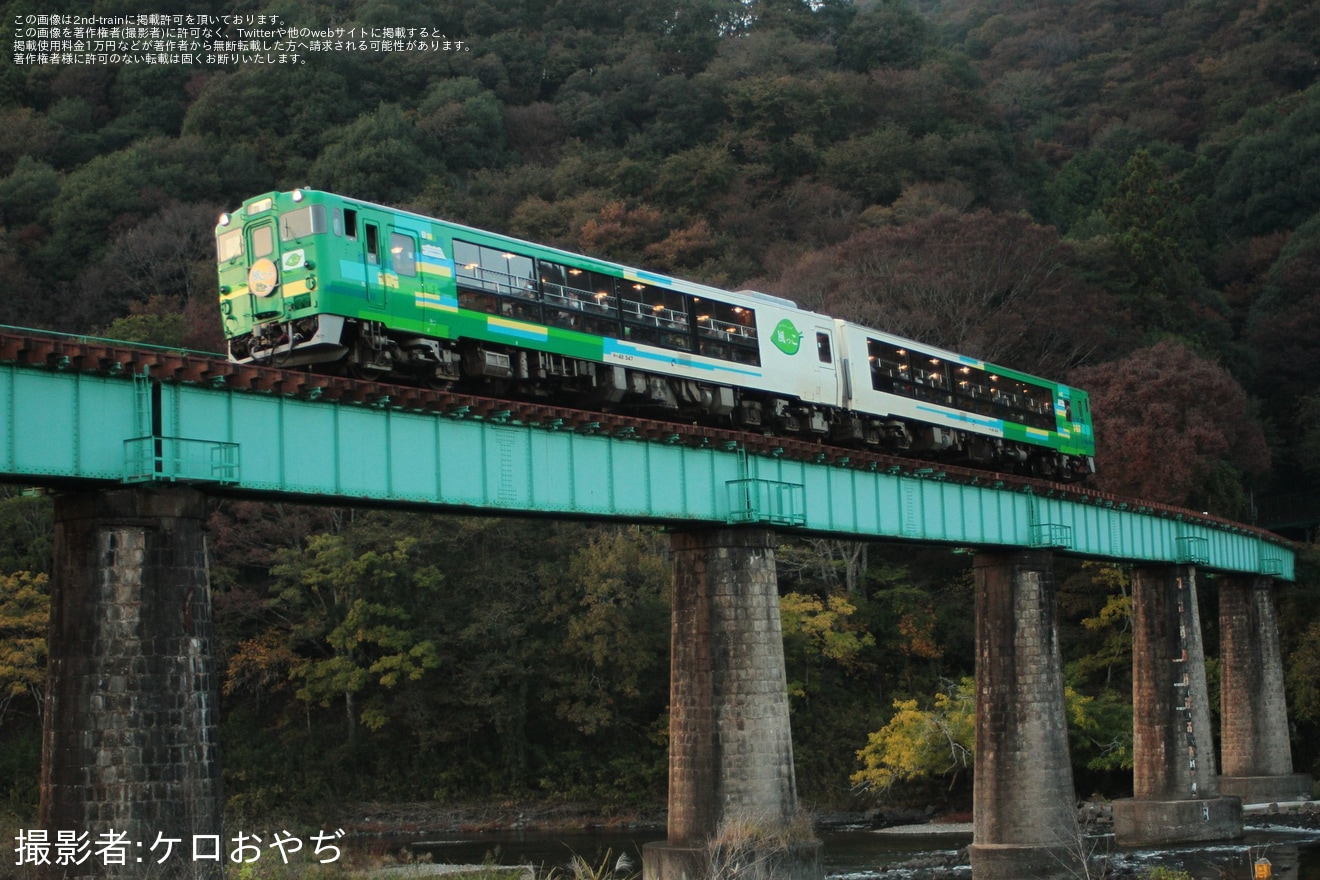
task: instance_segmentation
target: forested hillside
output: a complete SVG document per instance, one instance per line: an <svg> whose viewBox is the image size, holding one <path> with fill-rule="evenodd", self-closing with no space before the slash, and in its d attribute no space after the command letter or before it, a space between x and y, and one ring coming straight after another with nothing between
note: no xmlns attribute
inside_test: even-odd
<svg viewBox="0 0 1320 880"><path fill-rule="evenodd" d="M50 3L14 0L0 6L0 173L0 323L220 350L212 228L218 214L263 191L305 184L735 289L754 288L911 337L1072 382L1093 393L1101 488L1248 520L1255 500L1320 494L1320 7L1309 0L1079 0L1068 4L997 0L253 0L249 2L61 2L63 13L274 14L293 27L427 28L464 44L450 51L313 53L287 65L75 65L11 63L16 18L53 12ZM327 799L553 796L613 805L651 802L664 794L668 644L666 538L645 530L222 503L212 519L216 617L222 645L226 791L234 808L269 813ZM965 793L967 772L939 755L850 781L872 731L870 758L917 738L911 719L930 708L948 731L962 731L960 678L972 674L969 556L821 542L789 543L778 554L800 781L815 804L875 795L930 799ZM0 499L0 785L20 811L35 802L49 502L11 491ZM1062 590L1079 784L1123 794L1130 735L1127 586L1120 571L1089 566L1071 571ZM1298 770L1320 772L1320 576L1314 552L1303 557L1299 583L1280 592ZM1207 644L1216 645L1213 580L1205 585Z"/></svg>

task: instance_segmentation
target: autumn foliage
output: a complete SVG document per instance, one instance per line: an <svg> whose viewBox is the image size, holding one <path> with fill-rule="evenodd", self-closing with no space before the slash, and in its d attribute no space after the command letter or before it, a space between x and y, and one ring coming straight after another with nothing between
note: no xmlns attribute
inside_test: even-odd
<svg viewBox="0 0 1320 880"><path fill-rule="evenodd" d="M0 323L215 350L221 345L212 232L215 215L267 190L308 185L734 290L763 289L820 311L1090 390L1101 490L1246 518L1249 494L1320 498L1320 3L1309 0L1075 0L1065 3L880 0L441 0L423 5L340 0L287 4L331 25L427 28L469 41L465 53L333 53L275 70L250 66L0 64ZM212 516L210 543L230 809L268 814L303 798L319 807L343 798L579 797L601 806L659 797L665 783L668 611L665 537L655 531L561 523L436 519L225 500ZM799 785L814 799L845 801L863 748L864 783L896 793L912 779L966 777L966 684L973 662L966 556L803 539L778 552ZM40 739L46 588L52 533L49 501L2 489L0 505L0 793L33 801ZM1078 768L1121 768L1131 753L1129 650L1123 579L1082 570L1060 589L1069 680L1091 720L1073 722ZM1320 770L1320 561L1305 554L1281 620L1298 771ZM1115 794L1131 783L1117 775L1094 784ZM252 5L216 0L215 15ZM1290 535L1315 539L1315 521Z"/></svg>
<svg viewBox="0 0 1320 880"><path fill-rule="evenodd" d="M1051 227L1042 226L1021 215L979 211L969 214L945 209L903 225L861 230L837 246L805 255L772 285L775 290L811 308L845 317L885 331L997 362L1048 374L1059 374L1070 366L1113 349L1126 324L1113 296L1085 281L1074 258L1072 247Z"/></svg>
<svg viewBox="0 0 1320 880"><path fill-rule="evenodd" d="M1097 487L1119 494L1182 506L1191 504L1216 507L1215 513L1235 516L1242 497L1217 491L1214 477L1223 462L1246 476L1259 477L1269 469L1270 454L1261 426L1254 420L1247 394L1226 370L1195 353L1189 346L1171 339L1137 351L1119 360L1074 371L1072 381L1089 390L1097 429Z"/></svg>

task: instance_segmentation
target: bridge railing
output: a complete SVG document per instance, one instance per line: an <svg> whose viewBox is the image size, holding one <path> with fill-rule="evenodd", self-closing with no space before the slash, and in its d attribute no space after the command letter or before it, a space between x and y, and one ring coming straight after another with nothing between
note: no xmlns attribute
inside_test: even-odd
<svg viewBox="0 0 1320 880"><path fill-rule="evenodd" d="M146 436L125 440L124 483L137 483L159 481L202 482L226 484L237 484L241 477L238 443L202 440L174 437Z"/></svg>
<svg viewBox="0 0 1320 880"><path fill-rule="evenodd" d="M727 520L729 524L762 523L781 525L802 525L806 522L805 503L805 488L802 484L754 478L730 480L726 484L728 493L729 511Z"/></svg>

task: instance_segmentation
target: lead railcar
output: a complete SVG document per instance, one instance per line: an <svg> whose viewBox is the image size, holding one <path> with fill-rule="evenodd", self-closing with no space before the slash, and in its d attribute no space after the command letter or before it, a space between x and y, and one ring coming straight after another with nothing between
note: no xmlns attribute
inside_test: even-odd
<svg viewBox="0 0 1320 880"><path fill-rule="evenodd" d="M1085 391L798 308L791 300L750 291L725 291L326 192L295 190L263 194L221 218L216 230L221 312L231 361L313 369L444 386L455 385L477 393L562 400L585 407L637 412L793 435L1069 480L1082 479L1094 471L1094 443Z"/></svg>

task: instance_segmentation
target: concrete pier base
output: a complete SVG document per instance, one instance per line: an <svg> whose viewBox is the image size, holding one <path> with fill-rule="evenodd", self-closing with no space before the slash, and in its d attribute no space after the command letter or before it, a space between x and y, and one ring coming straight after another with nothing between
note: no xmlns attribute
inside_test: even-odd
<svg viewBox="0 0 1320 880"><path fill-rule="evenodd" d="M1314 793L1314 780L1309 774L1290 774L1276 776L1240 777L1220 776L1218 780L1220 795L1238 797L1244 804L1262 804L1303 801L1311 800Z"/></svg>
<svg viewBox="0 0 1320 880"><path fill-rule="evenodd" d="M673 533L671 540L674 568L671 667L668 841L643 848L644 880L707 880L721 860L744 859L740 877L821 880L819 846L799 817L773 547L774 531L763 529L716 529Z"/></svg>
<svg viewBox="0 0 1320 880"><path fill-rule="evenodd" d="M1267 577L1226 576L1219 579L1222 773L1218 781L1221 794L1238 796L1246 803L1267 803L1310 799L1314 786L1311 776L1293 773L1282 661L1272 579Z"/></svg>
<svg viewBox="0 0 1320 880"><path fill-rule="evenodd" d="M221 786L217 744L217 693L207 564L203 533L206 502L200 493L186 488L118 490L61 495L56 499L47 696L44 718L39 824L54 841L56 831L86 832L93 842L105 832L125 833L129 843L124 865L93 856L80 864L49 868L48 877L150 877L219 880L223 875L223 862L193 858L193 835L221 835ZM154 842L175 839L169 858L164 843L151 851Z"/></svg>
<svg viewBox="0 0 1320 880"><path fill-rule="evenodd" d="M1236 797L1221 796L1201 799L1153 800L1119 799L1112 803L1115 840L1125 846L1146 846L1231 839L1242 836L1242 801Z"/></svg>
<svg viewBox="0 0 1320 880"><path fill-rule="evenodd" d="M709 846L695 846L673 845L663 841L643 845L644 876L676 880L718 880L727 877L747 878L747 880L820 880L824 875L821 853L822 845L818 840L795 844L789 850L753 854L749 860L736 864L720 864L718 858L713 858Z"/></svg>
<svg viewBox="0 0 1320 880"><path fill-rule="evenodd" d="M1132 573L1133 611L1134 799L1114 803L1115 841L1122 846L1161 843L1233 839L1242 835L1241 800L1219 796L1194 566L1137 566Z"/></svg>
<svg viewBox="0 0 1320 880"><path fill-rule="evenodd" d="M1067 739L1067 720L1061 656L1058 646L1052 556L1046 551L978 554L975 561L976 671L976 755L974 778L972 869L977 880L1048 880L1076 876L1085 847L1076 820L1075 799Z"/></svg>
<svg viewBox="0 0 1320 880"><path fill-rule="evenodd" d="M1079 838L1078 846L1021 845L1009 844L973 844L968 848L975 880L986 878L999 878L1019 880L1054 880L1084 876L1080 867L1082 845Z"/></svg>

